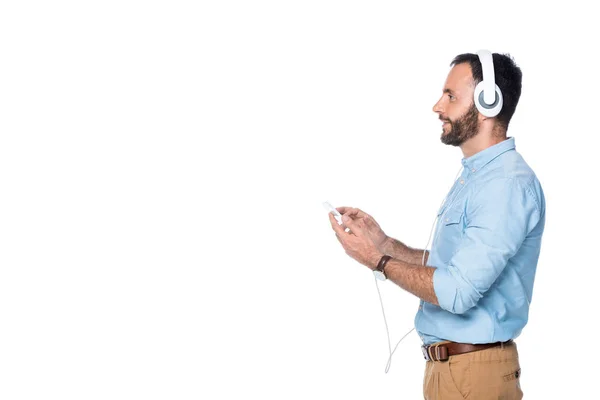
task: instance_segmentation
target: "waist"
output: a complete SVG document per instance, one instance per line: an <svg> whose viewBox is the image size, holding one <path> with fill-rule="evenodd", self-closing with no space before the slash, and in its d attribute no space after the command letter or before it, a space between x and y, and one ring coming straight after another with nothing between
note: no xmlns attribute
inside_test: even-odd
<svg viewBox="0 0 600 400"><path fill-rule="evenodd" d="M485 295L489 297L485 302L480 301L477 305L471 308L464 314L454 314L430 303L424 302L421 309L419 309L415 317L415 327L425 345L443 341L449 341L465 343L486 343L498 341L502 341L518 337L527 322L529 313L529 307L526 303L528 298L526 295L516 297L522 300L504 300L500 305L500 293L490 293L495 289L490 289Z"/></svg>
<svg viewBox="0 0 600 400"><path fill-rule="evenodd" d="M486 349L501 346L509 345L513 342L512 339L504 342L500 342L480 344L474 344L451 342L442 342L429 345L425 345L421 346L425 360L430 361L447 361L451 355L452 356Z"/></svg>

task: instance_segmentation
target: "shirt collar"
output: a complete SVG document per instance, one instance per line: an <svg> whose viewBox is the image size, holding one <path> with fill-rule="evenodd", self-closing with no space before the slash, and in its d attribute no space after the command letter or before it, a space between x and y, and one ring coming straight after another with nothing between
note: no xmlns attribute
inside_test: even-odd
<svg viewBox="0 0 600 400"><path fill-rule="evenodd" d="M510 150L515 149L515 141L514 137L508 137L508 138L473 155L467 158L463 158L461 161L462 165L473 172L478 170L503 153Z"/></svg>

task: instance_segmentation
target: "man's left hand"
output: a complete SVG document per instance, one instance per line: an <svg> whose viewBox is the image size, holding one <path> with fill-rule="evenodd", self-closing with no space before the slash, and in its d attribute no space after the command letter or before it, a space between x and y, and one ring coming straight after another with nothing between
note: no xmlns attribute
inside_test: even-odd
<svg viewBox="0 0 600 400"><path fill-rule="evenodd" d="M374 271L379 261L384 254L379 251L374 243L364 231L361 226L349 217L345 215L342 217L343 225L339 225L332 213L329 213L329 218L333 229L336 233L337 238L348 255L357 261ZM345 232L344 225L350 229L350 232Z"/></svg>

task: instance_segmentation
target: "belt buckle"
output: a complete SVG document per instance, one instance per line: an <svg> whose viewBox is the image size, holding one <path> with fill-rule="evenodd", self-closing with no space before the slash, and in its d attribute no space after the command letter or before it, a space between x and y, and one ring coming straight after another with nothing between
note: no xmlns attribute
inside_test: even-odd
<svg viewBox="0 0 600 400"><path fill-rule="evenodd" d="M429 357L428 350L428 346L424 345L422 345L421 348L422 348L422 352L426 361L430 361L432 359Z"/></svg>

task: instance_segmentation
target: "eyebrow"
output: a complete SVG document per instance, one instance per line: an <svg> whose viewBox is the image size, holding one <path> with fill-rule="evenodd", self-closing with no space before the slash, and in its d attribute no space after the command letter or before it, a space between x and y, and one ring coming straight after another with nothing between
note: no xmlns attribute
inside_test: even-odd
<svg viewBox="0 0 600 400"><path fill-rule="evenodd" d="M445 88L443 91L443 93L449 93L453 95L455 95L455 92L448 88Z"/></svg>

